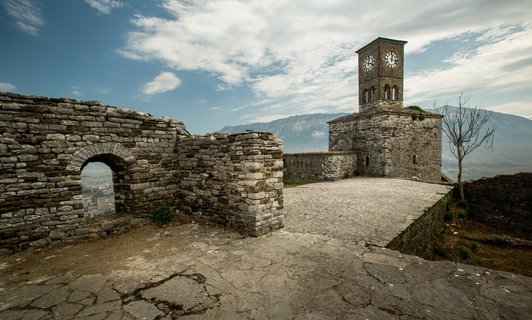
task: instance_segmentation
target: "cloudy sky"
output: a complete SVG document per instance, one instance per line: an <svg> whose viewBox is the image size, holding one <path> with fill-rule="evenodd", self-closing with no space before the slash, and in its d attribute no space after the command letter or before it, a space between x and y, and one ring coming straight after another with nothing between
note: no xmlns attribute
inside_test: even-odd
<svg viewBox="0 0 532 320"><path fill-rule="evenodd" d="M103 103L183 120L192 133L220 130L224 126L276 119L296 114L346 112L358 111L357 68L356 50L379 36L408 41L405 48L405 103L431 107L435 101L439 104L454 103L461 91L471 97L471 102L488 109L532 118L532 11L529 0L366 1L350 0L218 0L157 0L151 1L129 0L1 0L0 5L0 91L99 101Z"/></svg>

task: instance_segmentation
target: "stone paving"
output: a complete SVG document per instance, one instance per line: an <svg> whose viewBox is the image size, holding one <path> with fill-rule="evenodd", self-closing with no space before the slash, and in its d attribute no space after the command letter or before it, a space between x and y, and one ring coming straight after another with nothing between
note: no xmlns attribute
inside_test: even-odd
<svg viewBox="0 0 532 320"><path fill-rule="evenodd" d="M286 228L258 238L244 238L236 233L216 227L187 223L160 229L149 225L127 233L100 240L25 252L3 257L0 263L0 319L319 319L527 319L532 312L532 279L524 276L449 262L431 262L377 246L391 240L418 213L446 192L447 187L403 180L355 178L333 183L320 183L285 190ZM330 201L331 205L326 212L321 206Z"/></svg>

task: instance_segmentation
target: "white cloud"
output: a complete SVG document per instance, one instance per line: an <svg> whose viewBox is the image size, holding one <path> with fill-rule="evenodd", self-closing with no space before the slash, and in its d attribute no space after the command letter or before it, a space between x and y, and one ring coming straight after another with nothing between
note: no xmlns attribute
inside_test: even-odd
<svg viewBox="0 0 532 320"><path fill-rule="evenodd" d="M95 9L101 14L106 14L106 15L110 14L113 9L120 8L124 6L124 2L123 1L113 0L85 0L85 2Z"/></svg>
<svg viewBox="0 0 532 320"><path fill-rule="evenodd" d="M71 93L74 95L79 96L81 96L83 93L80 89L79 87L72 87Z"/></svg>
<svg viewBox="0 0 532 320"><path fill-rule="evenodd" d="M219 89L224 90L242 84L249 86L256 95L256 101L243 109L254 109L242 119L264 120L296 114L315 112L353 111L357 108L357 61L356 50L378 36L408 40L407 53L422 52L430 49L429 45L434 42L466 35L477 36L476 50L467 56L455 55L447 58L450 67L419 71L406 81L407 95L415 95L415 100L432 99L450 91L454 96L461 91L475 90L475 86L500 88L518 81L531 82L532 72L510 71L511 66L530 56L530 25L525 24L532 20L532 10L522 10L523 2L518 0L500 1L473 0L465 2L456 0L423 2L412 0L400 1L382 0L378 9L361 1L278 0L274 1L250 0L189 1L165 0L161 5L171 16L166 18L137 15L133 21L136 29L128 34L126 43L119 53L131 59L146 61L161 61L174 70L197 70L209 73L220 80ZM528 70L532 63L522 69Z"/></svg>
<svg viewBox="0 0 532 320"><path fill-rule="evenodd" d="M493 38L493 29L485 33L476 39L484 42L488 36L490 40L486 43L482 43L474 51L456 53L447 60L451 67L428 69L405 78L405 88L407 88L407 96L414 97L413 102L454 95L464 92L468 93L477 90L502 90L523 85L532 86L532 24L524 26L523 30L508 33Z"/></svg>
<svg viewBox="0 0 532 320"><path fill-rule="evenodd" d="M37 6L33 0L8 0L3 3L7 12L11 17L15 19L17 27L22 31L33 36L38 36L41 28L45 26L45 21L42 16L40 7Z"/></svg>
<svg viewBox="0 0 532 320"><path fill-rule="evenodd" d="M213 106L212 108L211 106L208 110L212 111L216 111L221 110L221 107Z"/></svg>
<svg viewBox="0 0 532 320"><path fill-rule="evenodd" d="M142 88L142 93L149 95L159 94L173 90L181 84L181 80L171 72L163 72L158 75L151 81L145 84Z"/></svg>
<svg viewBox="0 0 532 320"><path fill-rule="evenodd" d="M17 88L16 86L10 83L4 82L0 82L0 92L12 92L16 90Z"/></svg>
<svg viewBox="0 0 532 320"><path fill-rule="evenodd" d="M490 107L486 108L495 112L508 113L518 115L532 120L532 102L528 101L515 101Z"/></svg>

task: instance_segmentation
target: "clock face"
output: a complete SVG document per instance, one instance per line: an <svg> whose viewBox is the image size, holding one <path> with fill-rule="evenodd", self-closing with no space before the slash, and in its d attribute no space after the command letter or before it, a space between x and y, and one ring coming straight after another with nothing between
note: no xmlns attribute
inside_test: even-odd
<svg viewBox="0 0 532 320"><path fill-rule="evenodd" d="M398 62L398 58L396 53L392 51L390 51L385 54L385 61L388 67L394 68L397 66Z"/></svg>
<svg viewBox="0 0 532 320"><path fill-rule="evenodd" d="M375 59L374 58L372 55L368 55L365 59L362 68L363 66L363 70L366 72L370 71L373 67L375 63Z"/></svg>

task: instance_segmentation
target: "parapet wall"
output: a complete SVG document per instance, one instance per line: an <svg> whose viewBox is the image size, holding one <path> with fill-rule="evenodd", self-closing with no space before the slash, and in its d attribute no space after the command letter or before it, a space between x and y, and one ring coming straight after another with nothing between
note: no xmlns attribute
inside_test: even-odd
<svg viewBox="0 0 532 320"><path fill-rule="evenodd" d="M282 142L270 133L251 132L239 134L228 134L218 133L209 135L181 137L178 141L177 146L179 157L179 168L178 181L180 188L176 205L185 212L206 220L229 226L248 234L257 236L282 227L283 223L282 209L283 205L283 179Z"/></svg>
<svg viewBox="0 0 532 320"><path fill-rule="evenodd" d="M239 135L190 136L183 123L168 118L102 105L96 101L80 101L63 98L58 99L14 94L0 94L0 249L18 250L31 246L43 246L53 242L68 242L76 239L100 236L122 230L128 218L147 217L161 204L170 204L206 219L236 228L247 234L257 235L282 226L282 144L271 134L248 133ZM103 162L112 168L116 215L95 219L84 210L81 183L81 171L89 162Z"/></svg>
<svg viewBox="0 0 532 320"><path fill-rule="evenodd" d="M352 152L310 152L308 153L302 153L284 154L283 158L284 164L284 181L290 183L305 181L335 181L344 178L350 177L354 175L356 168L356 155Z"/></svg>
<svg viewBox="0 0 532 320"><path fill-rule="evenodd" d="M519 173L514 175L502 175L491 178L485 178L471 182L466 183L464 186L465 197L468 201L471 209L471 214L476 220L504 230L519 231L529 235L532 233L532 173Z"/></svg>

